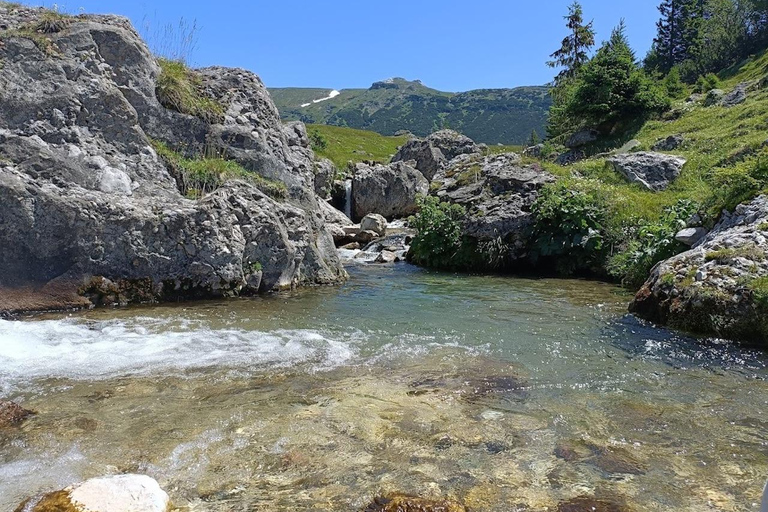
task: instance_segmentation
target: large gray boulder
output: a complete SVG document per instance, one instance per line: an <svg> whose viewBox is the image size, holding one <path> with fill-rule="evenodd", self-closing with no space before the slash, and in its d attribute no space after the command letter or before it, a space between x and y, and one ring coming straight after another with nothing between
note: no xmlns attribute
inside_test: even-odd
<svg viewBox="0 0 768 512"><path fill-rule="evenodd" d="M732 213L725 215L714 229L690 250L657 265L649 279L638 293L630 308L632 312L651 321L694 332L757 343L768 347L768 324L765 320L768 316L768 230L768 196L761 196L748 203L740 206Z"/></svg>
<svg viewBox="0 0 768 512"><path fill-rule="evenodd" d="M555 177L541 168L538 164L522 165L519 155L511 153L485 157L474 155L456 159L450 167L436 177L433 184L438 186L435 194L443 200L464 206L468 213L464 226L464 235L480 243L502 240L510 252L506 255L512 260L526 257L528 244L528 233L533 221L531 208L543 186L555 181Z"/></svg>
<svg viewBox="0 0 768 512"><path fill-rule="evenodd" d="M212 67L195 72L210 98L222 106L223 115L207 120L164 108L157 99L158 63L126 19L113 16L72 16L59 32L35 36L50 42L50 47L23 36L23 30L37 22L45 11L23 8L0 8L0 24L13 31L0 47L0 289L40 287L54 281L97 301L122 302L234 295L314 283L334 283L346 278L314 191L314 157L302 124L283 125L263 83L250 71ZM209 151L236 161L259 177L284 184L289 194L279 201L262 193L254 180L229 182L196 201L183 196L172 171L153 149L151 138L194 157ZM61 307L44 301L35 303L42 309Z"/></svg>
<svg viewBox="0 0 768 512"><path fill-rule="evenodd" d="M28 500L20 506L18 510L33 512L46 512L51 510L101 512L167 512L170 507L170 499L166 492L162 490L157 482L149 476L126 474L111 477L95 478L46 495Z"/></svg>
<svg viewBox="0 0 768 512"><path fill-rule="evenodd" d="M472 139L452 130L440 130L423 139L411 139L401 147L393 158L391 162L401 162L414 161L416 167L428 180L432 180L436 174L447 166L450 161L461 155L470 154L480 154L483 150Z"/></svg>
<svg viewBox="0 0 768 512"><path fill-rule="evenodd" d="M422 173L408 163L402 162L397 162L387 165L373 164L357 164L352 183L353 219L360 219L373 212L389 219L409 216L417 211L417 196L425 196L429 191L429 183Z"/></svg>
<svg viewBox="0 0 768 512"><path fill-rule="evenodd" d="M720 104L725 107L730 108L745 102L748 96L748 93L755 84L748 82L744 82L739 84L732 90L723 96Z"/></svg>
<svg viewBox="0 0 768 512"><path fill-rule="evenodd" d="M599 138L600 134L597 130L591 129L582 129L572 134L565 143L565 146L570 149L578 148L594 142Z"/></svg>
<svg viewBox="0 0 768 512"><path fill-rule="evenodd" d="M614 170L624 176L630 181L639 184L652 191L658 191L666 189L680 174L686 162L684 158L660 153L648 152L638 152L617 155L607 160Z"/></svg>

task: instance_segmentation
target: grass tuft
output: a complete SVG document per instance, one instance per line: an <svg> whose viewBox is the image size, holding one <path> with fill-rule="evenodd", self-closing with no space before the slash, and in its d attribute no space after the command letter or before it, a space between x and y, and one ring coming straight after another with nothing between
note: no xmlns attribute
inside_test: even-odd
<svg viewBox="0 0 768 512"><path fill-rule="evenodd" d="M157 141L151 141L154 149L170 169L176 180L181 192L189 198L198 199L212 192L228 181L238 179L249 182L264 193L278 201L287 198L287 189L284 183L268 179L253 172L247 170L236 162L218 157L203 157L195 159L187 158L171 149L164 143Z"/></svg>
<svg viewBox="0 0 768 512"><path fill-rule="evenodd" d="M210 123L222 122L225 109L220 103L206 94L203 88L201 77L180 61L159 58L159 62L161 69L156 88L156 93L159 101L164 107L185 114L192 115Z"/></svg>

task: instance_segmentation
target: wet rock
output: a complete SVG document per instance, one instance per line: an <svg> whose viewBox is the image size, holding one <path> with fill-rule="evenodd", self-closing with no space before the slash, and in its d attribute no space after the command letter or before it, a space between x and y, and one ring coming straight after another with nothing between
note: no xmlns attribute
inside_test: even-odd
<svg viewBox="0 0 768 512"><path fill-rule="evenodd" d="M346 250L360 250L361 248L361 244L357 242L353 242L348 244L341 247L339 248Z"/></svg>
<svg viewBox="0 0 768 512"><path fill-rule="evenodd" d="M383 216L376 214L367 214L361 221L360 226L361 230L366 231L372 231L376 233L380 238L386 235L387 225L387 220Z"/></svg>
<svg viewBox="0 0 768 512"><path fill-rule="evenodd" d="M606 499L600 499L589 496L579 496L563 502L559 503L557 510L559 512L628 512L631 510L618 500Z"/></svg>
<svg viewBox="0 0 768 512"><path fill-rule="evenodd" d="M482 402L488 400L494 401L499 400L520 401L526 399L528 395L525 381L514 375L479 375L475 374L467 375L456 373L437 376L428 376L413 382L409 386L412 390L407 393L413 396L429 393L443 393L447 392L459 396L467 402Z"/></svg>
<svg viewBox="0 0 768 512"><path fill-rule="evenodd" d="M392 497L376 497L364 510L364 512L467 512L467 509L462 505L456 502L447 500L436 500L404 496L394 496Z"/></svg>
<svg viewBox="0 0 768 512"><path fill-rule="evenodd" d="M671 135L666 138L658 140L653 146L652 149L655 151L672 151L677 149L683 144L684 140L684 136L681 134L677 134L675 135Z"/></svg>
<svg viewBox="0 0 768 512"><path fill-rule="evenodd" d="M416 213L417 207L416 200L418 196L427 194L429 190L429 183L423 174L407 163L401 162L396 162L388 165L379 165L357 164L352 183L353 209L355 219L361 219L371 213L379 214L386 218L403 217Z"/></svg>
<svg viewBox="0 0 768 512"><path fill-rule="evenodd" d="M610 158L607 162L613 166L614 170L626 177L629 181L637 183L652 191L665 190L680 174L686 162L684 158L660 153L646 152L638 152L620 155Z"/></svg>
<svg viewBox="0 0 768 512"><path fill-rule="evenodd" d="M369 243L378 237L377 233L374 231L365 230L367 231L361 231L355 235L355 242L362 244L367 244Z"/></svg>
<svg viewBox="0 0 768 512"><path fill-rule="evenodd" d="M382 264L393 263L397 260L397 256L394 252L383 250L379 255L374 262Z"/></svg>
<svg viewBox="0 0 768 512"><path fill-rule="evenodd" d="M700 227L694 228L687 228L678 232L675 237L675 240L684 244L689 247L693 247L707 235L708 231L704 228Z"/></svg>
<svg viewBox="0 0 768 512"><path fill-rule="evenodd" d="M637 475L644 474L647 470L644 464L639 461L625 449L618 447L606 447L582 441L571 441L559 441L554 451L555 456L570 463L585 463L595 467L606 473L615 474L630 474Z"/></svg>
<svg viewBox="0 0 768 512"><path fill-rule="evenodd" d="M768 343L768 324L765 320L768 310L762 295L761 282L768 278L768 230L768 196L760 196L750 202L740 205L732 212L724 214L719 223L692 249L663 262L656 266L630 306L630 311L641 317L657 323L692 332L755 343L764 346Z"/></svg>
<svg viewBox="0 0 768 512"><path fill-rule="evenodd" d="M583 442L567 441L562 441L555 447L554 454L555 456L567 462L579 462L588 458L592 455L592 451Z"/></svg>
<svg viewBox="0 0 768 512"><path fill-rule="evenodd" d="M170 502L168 495L162 490L157 482L148 476L138 475L121 475L117 476L93 479L70 487L66 489L47 494L41 497L28 500L17 508L15 512L167 512Z"/></svg>
<svg viewBox="0 0 768 512"><path fill-rule="evenodd" d="M34 412L23 408L14 402L2 400L0 400L0 428L14 426L21 423L30 416L34 415Z"/></svg>

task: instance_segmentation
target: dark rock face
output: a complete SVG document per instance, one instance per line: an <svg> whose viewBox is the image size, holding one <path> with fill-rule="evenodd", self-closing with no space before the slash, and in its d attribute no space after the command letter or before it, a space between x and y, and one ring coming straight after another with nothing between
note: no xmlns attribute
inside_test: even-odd
<svg viewBox="0 0 768 512"><path fill-rule="evenodd" d="M652 191L658 191L666 189L680 174L686 162L685 158L658 153L646 152L639 152L618 155L608 160L609 164L613 166L614 170L626 177L629 181L637 183Z"/></svg>
<svg viewBox="0 0 768 512"><path fill-rule="evenodd" d="M426 195L429 190L429 183L419 171L407 163L397 162L387 165L379 165L357 164L352 183L353 217L359 220L369 214L378 214L389 219L408 216L416 212L417 207L416 200L419 195Z"/></svg>
<svg viewBox="0 0 768 512"><path fill-rule="evenodd" d="M545 184L555 181L554 177L536 164L525 166L521 164L520 156L512 153L485 157L477 155L460 157L454 160L450 167L436 177L432 186L439 185L436 195L445 200L467 207L468 215L465 225L465 235L482 243L503 240L513 251L508 256L512 259L522 258L526 252L528 230L533 222L530 209L538 196L538 192Z"/></svg>
<svg viewBox="0 0 768 512"><path fill-rule="evenodd" d="M746 101L750 88L754 85L747 82L738 84L731 92L724 95L721 101L721 105L728 108L736 106Z"/></svg>
<svg viewBox="0 0 768 512"><path fill-rule="evenodd" d="M643 318L684 330L765 345L768 338L768 325L766 321L765 286L760 283L768 277L768 230L768 197L761 196L747 204L741 205L732 213L725 215L714 229L690 250L661 263L653 270L651 276L636 296L630 308L632 312Z"/></svg>
<svg viewBox="0 0 768 512"><path fill-rule="evenodd" d="M434 500L404 496L396 496L392 497L376 497L364 510L364 512L467 512L467 510L462 504L447 500Z"/></svg>
<svg viewBox="0 0 768 512"><path fill-rule="evenodd" d="M595 141L599 138L600 134L597 130L591 129L585 129L577 132L571 135L568 139L565 144L567 148L572 149L581 147L586 145Z"/></svg>
<svg viewBox="0 0 768 512"><path fill-rule="evenodd" d="M26 37L3 37L0 53L0 219L0 287L39 286L54 279L85 287L93 276L103 277L125 290L130 283L141 283L142 297L155 300L171 296L220 296L314 283L335 283L345 278L315 194L315 162L304 127L299 122L283 126L266 89L256 75L240 69L210 68L197 72L207 93L225 109L221 118L212 122L166 109L157 101L155 89L160 67L127 20L113 16L77 16L59 33L45 35L54 49L51 56ZM182 197L172 175L150 145L150 137L194 156L207 147L264 177L287 185L288 201L275 201L247 182L231 182L197 201ZM0 24L15 29L42 16L41 9L0 10Z"/></svg>
<svg viewBox="0 0 768 512"><path fill-rule="evenodd" d="M27 418L35 414L34 412L25 409L13 402L2 400L0 400L0 428L14 426L20 424Z"/></svg>

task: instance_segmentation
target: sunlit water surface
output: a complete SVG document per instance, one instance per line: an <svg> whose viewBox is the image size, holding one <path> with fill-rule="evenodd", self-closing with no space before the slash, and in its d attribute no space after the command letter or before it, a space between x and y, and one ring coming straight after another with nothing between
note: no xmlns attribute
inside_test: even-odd
<svg viewBox="0 0 768 512"><path fill-rule="evenodd" d="M768 469L768 358L763 353L712 340L695 340L643 324L624 313L629 296L613 286L591 282L456 276L401 266L351 268L352 280L342 288L319 288L252 299L109 310L0 323L0 397L19 401L39 414L20 428L0 430L0 510L12 510L23 498L96 476L126 472L143 472L157 479L181 509L193 511L360 510L376 495L396 493L455 498L475 511L557 510L558 504L578 496L596 497L620 510L755 511Z"/></svg>

